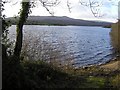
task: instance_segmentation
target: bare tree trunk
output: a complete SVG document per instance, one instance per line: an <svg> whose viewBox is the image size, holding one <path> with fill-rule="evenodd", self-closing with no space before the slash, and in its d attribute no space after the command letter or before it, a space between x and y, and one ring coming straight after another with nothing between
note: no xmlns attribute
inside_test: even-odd
<svg viewBox="0 0 120 90"><path fill-rule="evenodd" d="M29 1L27 2L22 2L22 8L20 12L20 16L19 21L17 25L16 31L17 31L16 41L14 51L14 55L18 57L20 57L21 50L22 48L23 34L23 26L27 19L29 12L30 6L30 2ZM24 1L25 0L23 0L23 1Z"/></svg>

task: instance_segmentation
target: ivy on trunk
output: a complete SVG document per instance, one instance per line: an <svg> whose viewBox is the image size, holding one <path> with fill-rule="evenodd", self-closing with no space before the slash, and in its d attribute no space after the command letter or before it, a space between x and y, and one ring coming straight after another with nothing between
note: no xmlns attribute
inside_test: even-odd
<svg viewBox="0 0 120 90"><path fill-rule="evenodd" d="M19 19L16 30L17 32L16 41L14 50L14 54L15 56L20 57L21 50L22 48L23 34L23 26L26 21L27 20L30 9L30 2L28 1L29 2L24 2L24 0L22 2L22 9L20 11L20 15Z"/></svg>

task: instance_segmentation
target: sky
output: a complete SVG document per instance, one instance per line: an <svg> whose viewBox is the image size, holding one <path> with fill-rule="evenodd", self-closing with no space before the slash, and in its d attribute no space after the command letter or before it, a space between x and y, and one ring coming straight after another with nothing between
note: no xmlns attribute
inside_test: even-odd
<svg viewBox="0 0 120 90"><path fill-rule="evenodd" d="M60 2L60 4L55 7L51 7L50 10L53 11L54 11L54 16L66 16L77 19L92 20L100 20L104 21L117 22L118 16L118 1L120 1L120 0L94 0L95 1L97 2L98 1L100 6L96 8L93 10L94 12L99 9L99 14L97 14L101 16L96 17L94 16L89 7L90 6L84 6L79 3L80 1L82 2L86 2L87 4L89 0L69 0L70 5L71 9L71 12L69 12L69 10L67 6L67 0L59 0ZM4 8L5 8L4 12L2 13L4 14L8 17L10 17L17 16L19 11L20 11L21 5L21 0L2 0L4 1L8 1L8 3L6 3ZM31 0L33 1L37 4L34 5L37 7L32 8L32 13L29 15L40 16L50 16L50 15L47 10L43 7L42 6L40 2L38 1L40 0ZM49 1L51 0L47 0ZM92 1L94 1L92 0L90 0Z"/></svg>

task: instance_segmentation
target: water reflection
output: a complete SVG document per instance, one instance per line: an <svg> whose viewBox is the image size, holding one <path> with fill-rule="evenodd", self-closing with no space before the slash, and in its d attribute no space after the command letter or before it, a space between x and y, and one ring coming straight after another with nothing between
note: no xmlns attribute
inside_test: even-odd
<svg viewBox="0 0 120 90"><path fill-rule="evenodd" d="M24 39L22 53L25 57L25 59L34 60L43 60L49 62L55 62L60 64L64 64L68 63L76 67L81 67L81 66L97 64L104 63L115 57L115 55L113 51L113 48L110 43L110 37L109 35L110 29L98 27L91 27L73 26L38 26L36 25L32 26L26 25L24 28ZM15 32L15 26L10 27L10 30L14 30L14 31L10 31L11 33L10 37L13 39L16 38L12 35L16 33Z"/></svg>

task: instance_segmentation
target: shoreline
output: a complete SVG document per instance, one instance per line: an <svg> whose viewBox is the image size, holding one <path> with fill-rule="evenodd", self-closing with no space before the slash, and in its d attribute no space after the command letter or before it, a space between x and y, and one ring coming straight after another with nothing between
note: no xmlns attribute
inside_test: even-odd
<svg viewBox="0 0 120 90"><path fill-rule="evenodd" d="M120 70L120 57L119 56L118 58L111 60L108 62L104 64L102 64L98 67L105 69L114 70Z"/></svg>
<svg viewBox="0 0 120 90"><path fill-rule="evenodd" d="M77 70L82 69L86 69L94 67L100 69L114 70L120 70L120 57L117 57L117 58L110 60L107 62L102 64L92 65L85 66L77 68L76 67Z"/></svg>

